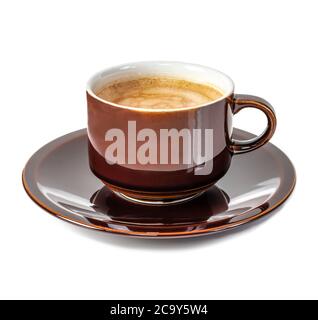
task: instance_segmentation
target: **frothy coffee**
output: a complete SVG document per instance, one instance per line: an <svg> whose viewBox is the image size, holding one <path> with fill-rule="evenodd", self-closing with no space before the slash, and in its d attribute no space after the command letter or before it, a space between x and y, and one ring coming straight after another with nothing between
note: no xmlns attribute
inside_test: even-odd
<svg viewBox="0 0 318 320"><path fill-rule="evenodd" d="M103 99L124 106L151 109L177 109L198 106L218 99L223 96L222 91L214 86L209 84L200 84L186 80L162 77L144 77L146 78L141 78L115 82L105 86L95 94Z"/></svg>

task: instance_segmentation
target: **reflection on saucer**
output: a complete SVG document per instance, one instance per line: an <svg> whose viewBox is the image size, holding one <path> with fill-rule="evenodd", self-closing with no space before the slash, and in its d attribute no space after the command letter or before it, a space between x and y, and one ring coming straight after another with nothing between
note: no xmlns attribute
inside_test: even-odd
<svg viewBox="0 0 318 320"><path fill-rule="evenodd" d="M228 197L224 191L215 186L213 186L206 192L199 197L187 202L179 204L167 206L149 206L132 203L120 198L106 188L104 187L98 191L92 196L91 201L94 210L98 212L103 212L109 216L113 222L131 223L141 225L161 225L161 227L165 225L176 225L194 223L201 223L207 221L213 216L215 216L222 212L226 212L228 208Z"/></svg>

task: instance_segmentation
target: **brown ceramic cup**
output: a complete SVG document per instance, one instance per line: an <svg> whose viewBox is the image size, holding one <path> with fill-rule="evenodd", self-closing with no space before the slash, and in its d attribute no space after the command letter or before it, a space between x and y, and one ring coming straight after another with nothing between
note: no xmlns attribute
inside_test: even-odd
<svg viewBox="0 0 318 320"><path fill-rule="evenodd" d="M88 83L87 90L88 117L89 160L91 170L109 188L118 195L130 201L151 205L157 205L177 203L194 198L206 190L224 176L230 166L233 155L248 152L260 147L269 141L275 131L276 119L274 111L270 104L261 98L248 95L234 94L234 83L226 74L204 66L178 62L158 62L131 63L103 70L92 77ZM222 90L223 94L221 98L199 106L175 109L148 109L125 106L101 99L96 93L107 84L125 79L148 76L171 77L204 84L211 84ZM264 112L267 118L267 126L261 135L247 141L233 140L232 135L232 116L244 108L255 108ZM107 132L113 129L122 132L125 140L121 141L120 149L125 153L125 161L116 162L108 161L106 149L116 141L107 139ZM162 151L160 147L160 141L154 145L149 144L150 139L147 134L140 138L139 134L144 129L150 131L155 136L159 137L164 132L169 132L179 133L190 132L190 140L185 139L184 135L180 134L177 140L168 137L168 150ZM130 161L132 149L136 158L140 146L149 156L149 150L144 150L147 142L150 149L155 148L157 161ZM202 137L199 144L201 154L211 146L209 157L196 157L197 147L194 143L194 132L206 132L212 134ZM172 161L171 153L176 152L182 157L186 148L195 157L197 161L180 162ZM167 161L160 162L161 152L169 152L163 156ZM174 143L178 140L180 144L176 150Z"/></svg>

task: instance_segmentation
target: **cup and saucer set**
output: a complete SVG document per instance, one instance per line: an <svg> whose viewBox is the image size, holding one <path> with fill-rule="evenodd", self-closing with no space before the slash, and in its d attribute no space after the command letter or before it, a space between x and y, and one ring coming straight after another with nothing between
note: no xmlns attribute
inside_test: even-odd
<svg viewBox="0 0 318 320"><path fill-rule="evenodd" d="M235 94L233 80L222 72L203 66L180 62L153 61L132 63L106 69L94 75L87 84L88 128L64 135L50 142L33 154L23 170L23 184L27 193L34 202L51 214L57 217L80 226L123 236L150 238L176 238L193 237L217 233L239 227L267 215L284 202L292 193L296 179L295 170L290 160L279 148L268 142L274 133L276 126L275 112L268 102L256 96ZM245 131L231 127L233 116L245 108L257 108L266 114L267 126L261 135L257 136Z"/></svg>

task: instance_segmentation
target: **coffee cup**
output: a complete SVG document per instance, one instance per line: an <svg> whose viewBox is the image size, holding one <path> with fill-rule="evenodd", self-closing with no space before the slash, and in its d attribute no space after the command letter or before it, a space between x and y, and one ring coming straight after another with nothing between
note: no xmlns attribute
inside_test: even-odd
<svg viewBox="0 0 318 320"><path fill-rule="evenodd" d="M233 156L252 151L262 146L270 140L276 128L276 118L272 106L265 100L256 96L235 94L233 81L225 74L211 68L193 64L177 62L154 61L130 63L106 69L94 75L89 81L87 86L89 161L91 170L106 186L119 196L129 201L147 205L162 205L175 204L190 200L200 195L223 177L228 170ZM264 112L267 118L267 126L261 135L247 141L235 140L232 136L232 116L245 108L255 108Z"/></svg>

